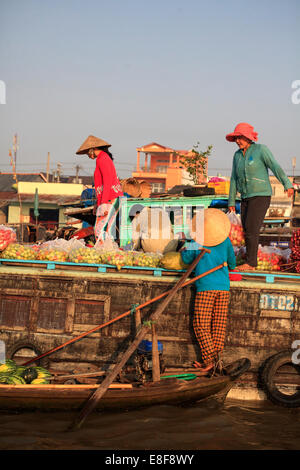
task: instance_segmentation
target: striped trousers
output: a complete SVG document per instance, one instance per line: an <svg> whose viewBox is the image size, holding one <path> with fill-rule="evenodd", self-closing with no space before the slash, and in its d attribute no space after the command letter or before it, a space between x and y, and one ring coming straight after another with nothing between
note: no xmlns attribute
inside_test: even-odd
<svg viewBox="0 0 300 470"><path fill-rule="evenodd" d="M193 322L193 328L201 350L202 362L207 365L216 360L219 354L224 348L225 336L226 330L229 299L229 291L204 291L196 293Z"/></svg>
<svg viewBox="0 0 300 470"><path fill-rule="evenodd" d="M96 242L95 246L107 239L110 239L116 241L117 237L116 219L120 208L119 203L119 198L114 199L114 200L107 204L107 216L100 216L99 211L100 207L98 207L96 214L96 220L94 230L95 234Z"/></svg>

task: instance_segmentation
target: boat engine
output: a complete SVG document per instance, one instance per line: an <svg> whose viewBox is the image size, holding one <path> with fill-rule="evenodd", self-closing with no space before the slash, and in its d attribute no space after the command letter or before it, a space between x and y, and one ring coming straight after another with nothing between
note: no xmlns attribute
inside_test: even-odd
<svg viewBox="0 0 300 470"><path fill-rule="evenodd" d="M145 382L151 380L152 376L152 342L147 340L143 340L139 345L134 359L135 362L136 378L138 381ZM162 352L163 354L163 348L162 343L158 341L159 362L160 368L160 373L164 373L165 367Z"/></svg>

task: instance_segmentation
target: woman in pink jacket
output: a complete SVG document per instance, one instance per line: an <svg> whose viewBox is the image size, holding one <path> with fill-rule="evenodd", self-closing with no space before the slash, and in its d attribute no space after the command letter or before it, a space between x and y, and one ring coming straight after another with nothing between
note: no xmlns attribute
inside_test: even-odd
<svg viewBox="0 0 300 470"><path fill-rule="evenodd" d="M96 160L96 167L94 173L94 183L97 201L94 210L96 217L95 230L96 244L103 242L106 238L116 238L115 228L116 222L116 218L119 208L119 197L123 196L122 190L113 161L113 157L109 150L110 144L101 139L90 135L75 154L87 154L91 159Z"/></svg>

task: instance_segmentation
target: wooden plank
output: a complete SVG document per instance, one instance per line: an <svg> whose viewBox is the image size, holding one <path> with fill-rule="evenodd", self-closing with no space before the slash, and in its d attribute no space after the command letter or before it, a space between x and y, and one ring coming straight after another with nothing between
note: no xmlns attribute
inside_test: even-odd
<svg viewBox="0 0 300 470"><path fill-rule="evenodd" d="M66 312L65 323L65 332L68 333L72 333L74 324L75 301L75 299L73 298L71 298L67 300Z"/></svg>
<svg viewBox="0 0 300 470"><path fill-rule="evenodd" d="M160 365L158 347L158 341L156 329L154 324L153 322L151 326L152 334L152 378L153 382L158 382L160 379Z"/></svg>

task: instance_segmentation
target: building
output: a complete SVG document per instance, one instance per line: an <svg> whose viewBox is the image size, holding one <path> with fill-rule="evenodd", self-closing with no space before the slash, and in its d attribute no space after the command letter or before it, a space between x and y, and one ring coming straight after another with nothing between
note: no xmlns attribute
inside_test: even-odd
<svg viewBox="0 0 300 470"><path fill-rule="evenodd" d="M18 173L15 175L12 173L0 173L0 224L35 224L34 208L35 192L36 188L38 189L39 211L38 223L50 229L66 222L64 215L64 211L68 202L71 205L79 201L82 191L86 188L93 186L93 176L60 176L60 183L49 177L50 182L47 181L47 176L43 173Z"/></svg>
<svg viewBox="0 0 300 470"><path fill-rule="evenodd" d="M24 182L19 182L17 186L17 191L9 201L8 208L7 223L11 225L23 223L24 224L34 224L37 222L48 230L54 229L65 224L66 220L64 213L69 203L71 207L75 202L80 200L81 193L86 187L82 184L68 183ZM34 214L35 197L36 189L38 193L38 208L39 216L37 221Z"/></svg>
<svg viewBox="0 0 300 470"><path fill-rule="evenodd" d="M17 193L16 179L13 173L0 173L0 224L4 224L8 222L8 210L11 200L15 200L15 197ZM43 173L17 173L17 180L21 182L30 182L45 183L46 179Z"/></svg>
<svg viewBox="0 0 300 470"><path fill-rule="evenodd" d="M132 177L135 178L139 181L147 181L151 186L153 193L167 192L168 190L177 185L193 184L191 177L181 164L179 155L183 155L187 156L192 155L192 152L188 150L177 150L163 146L154 142L137 149L137 163L135 171L132 172ZM206 182L206 176L202 175L200 177L200 182ZM141 162L141 154L144 154L144 160Z"/></svg>

